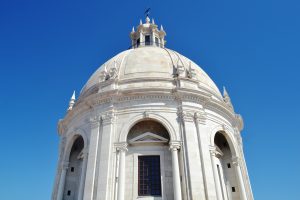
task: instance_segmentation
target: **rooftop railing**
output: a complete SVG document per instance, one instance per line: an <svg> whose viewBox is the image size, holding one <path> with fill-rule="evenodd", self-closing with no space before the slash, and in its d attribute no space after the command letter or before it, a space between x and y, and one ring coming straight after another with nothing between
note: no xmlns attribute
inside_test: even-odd
<svg viewBox="0 0 300 200"><path fill-rule="evenodd" d="M162 43L158 42L152 42L148 41L150 42L139 42L132 45L127 49L129 49L141 47L148 46L154 46L164 48L164 45Z"/></svg>

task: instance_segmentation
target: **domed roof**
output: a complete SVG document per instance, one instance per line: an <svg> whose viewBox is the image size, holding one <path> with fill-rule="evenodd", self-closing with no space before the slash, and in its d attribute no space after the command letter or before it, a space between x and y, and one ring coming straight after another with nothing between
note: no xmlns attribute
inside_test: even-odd
<svg viewBox="0 0 300 200"><path fill-rule="evenodd" d="M154 20L151 21L147 15L144 25L141 20L139 25L135 29L133 26L130 36L132 43L132 48L122 52L112 58L99 67L91 77L81 91L80 97L84 97L95 93L108 92L117 89L120 91L144 91L148 88L148 91L159 90L172 90L178 86L175 80L179 80L181 83L179 84L181 89L185 89L188 91L198 92L200 91L212 96L216 99L223 100L223 98L219 90L215 84L210 78L199 66L189 59L180 54L175 51L165 48L165 39L166 33L161 25L160 30L154 22ZM117 88L115 87L114 82L117 82Z"/></svg>
<svg viewBox="0 0 300 200"><path fill-rule="evenodd" d="M117 77L119 82L123 80L139 80L143 79L162 80L162 79L169 80L175 79L173 78L179 75L177 70L182 69L183 76L188 77L197 82L199 87L200 88L221 98L223 97L215 84L210 78L199 66L189 59L175 51L165 48L150 46L136 48L127 50L120 53L110 59L97 69L87 82L81 91L81 95L85 93L102 81L106 80L113 76Z"/></svg>

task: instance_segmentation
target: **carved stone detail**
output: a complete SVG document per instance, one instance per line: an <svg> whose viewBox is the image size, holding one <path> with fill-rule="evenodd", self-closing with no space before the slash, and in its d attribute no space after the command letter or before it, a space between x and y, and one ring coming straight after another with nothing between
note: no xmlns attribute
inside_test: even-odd
<svg viewBox="0 0 300 200"><path fill-rule="evenodd" d="M117 79L118 77L118 71L119 71L117 66L117 62L115 60L114 62L114 66L113 67L109 69L108 73L109 77L109 79Z"/></svg>
<svg viewBox="0 0 300 200"><path fill-rule="evenodd" d="M178 151L181 147L181 142L179 141L170 141L169 146L169 150L172 151Z"/></svg>
<svg viewBox="0 0 300 200"><path fill-rule="evenodd" d="M65 161L63 162L62 163L62 168L63 170L67 170L69 167L69 162Z"/></svg>
<svg viewBox="0 0 300 200"><path fill-rule="evenodd" d="M101 117L103 124L110 124L115 122L115 114L113 110L109 111L108 111L104 113Z"/></svg>
<svg viewBox="0 0 300 200"><path fill-rule="evenodd" d="M116 143L114 144L117 151L125 151L125 152L129 150L127 148L128 144L126 142L122 142L120 143Z"/></svg>
<svg viewBox="0 0 300 200"><path fill-rule="evenodd" d="M180 108L179 111L177 113L179 119L184 122L194 122L194 113L186 111L182 111Z"/></svg>
<svg viewBox="0 0 300 200"><path fill-rule="evenodd" d="M187 74L188 78L195 79L196 79L196 74L195 69L192 68L191 63L190 61L189 64L189 68L187 72L188 76Z"/></svg>
<svg viewBox="0 0 300 200"><path fill-rule="evenodd" d="M239 157L233 157L232 160L233 165L238 166L241 162Z"/></svg>
<svg viewBox="0 0 300 200"><path fill-rule="evenodd" d="M179 62L179 59L177 63L176 73L177 77L185 77L185 69L182 63L181 65Z"/></svg>
<svg viewBox="0 0 300 200"><path fill-rule="evenodd" d="M92 129L93 129L100 126L101 120L101 116L100 115L96 115L94 116L89 119L89 123L90 123Z"/></svg>
<svg viewBox="0 0 300 200"><path fill-rule="evenodd" d="M145 118L149 118L149 112L148 111L144 111L143 114L144 119Z"/></svg>
<svg viewBox="0 0 300 200"><path fill-rule="evenodd" d="M195 121L201 124L205 124L207 118L206 114L204 110L199 111L195 112L194 117Z"/></svg>

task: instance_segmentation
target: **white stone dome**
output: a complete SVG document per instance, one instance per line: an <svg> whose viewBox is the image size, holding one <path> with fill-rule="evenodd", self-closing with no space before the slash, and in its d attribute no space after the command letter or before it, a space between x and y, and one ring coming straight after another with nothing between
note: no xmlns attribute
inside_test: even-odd
<svg viewBox="0 0 300 200"><path fill-rule="evenodd" d="M99 84L101 85L101 82L109 82L110 79L117 79L119 85L123 85L118 89L134 89L136 85L131 83L142 83L141 87L155 87L167 89L167 88L171 88L174 86L167 83L163 84L164 81L169 83L174 82L174 78L181 77L181 79L195 83L199 87L190 89L200 90L214 96L218 99L222 99L222 96L218 88L208 75L195 63L189 59L175 51L165 48L150 46L142 47L131 49L121 52L106 62L97 69L87 82L81 91L81 96L88 96L89 94L98 92ZM113 88L110 87L102 90L106 91ZM160 84L154 84L162 81Z"/></svg>

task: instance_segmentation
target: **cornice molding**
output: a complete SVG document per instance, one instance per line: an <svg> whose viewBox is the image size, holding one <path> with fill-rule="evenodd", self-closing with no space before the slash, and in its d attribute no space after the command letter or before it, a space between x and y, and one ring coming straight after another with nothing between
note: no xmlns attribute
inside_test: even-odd
<svg viewBox="0 0 300 200"><path fill-rule="evenodd" d="M181 90L175 90L172 92L166 92L151 94L147 94L147 91L136 93L123 93L116 91L111 91L105 95L103 94L97 94L91 95L87 97L83 100L77 102L77 104L66 116L63 124L67 124L75 117L89 110L94 110L97 106L102 105L108 104L107 107L111 106L112 103L117 104L129 101L140 101L147 100L145 101L154 100L173 101L178 98L181 101L189 101L203 105L203 111L210 110L217 113L221 115L227 119L233 124L238 119L240 125L242 121L240 117L225 107L223 102L219 102L208 95L203 96L201 93L196 94ZM195 120L195 113L182 113L181 115L179 111L179 117L185 121ZM200 111L200 114L196 114L197 121L204 123L205 119L208 120L208 115Z"/></svg>

